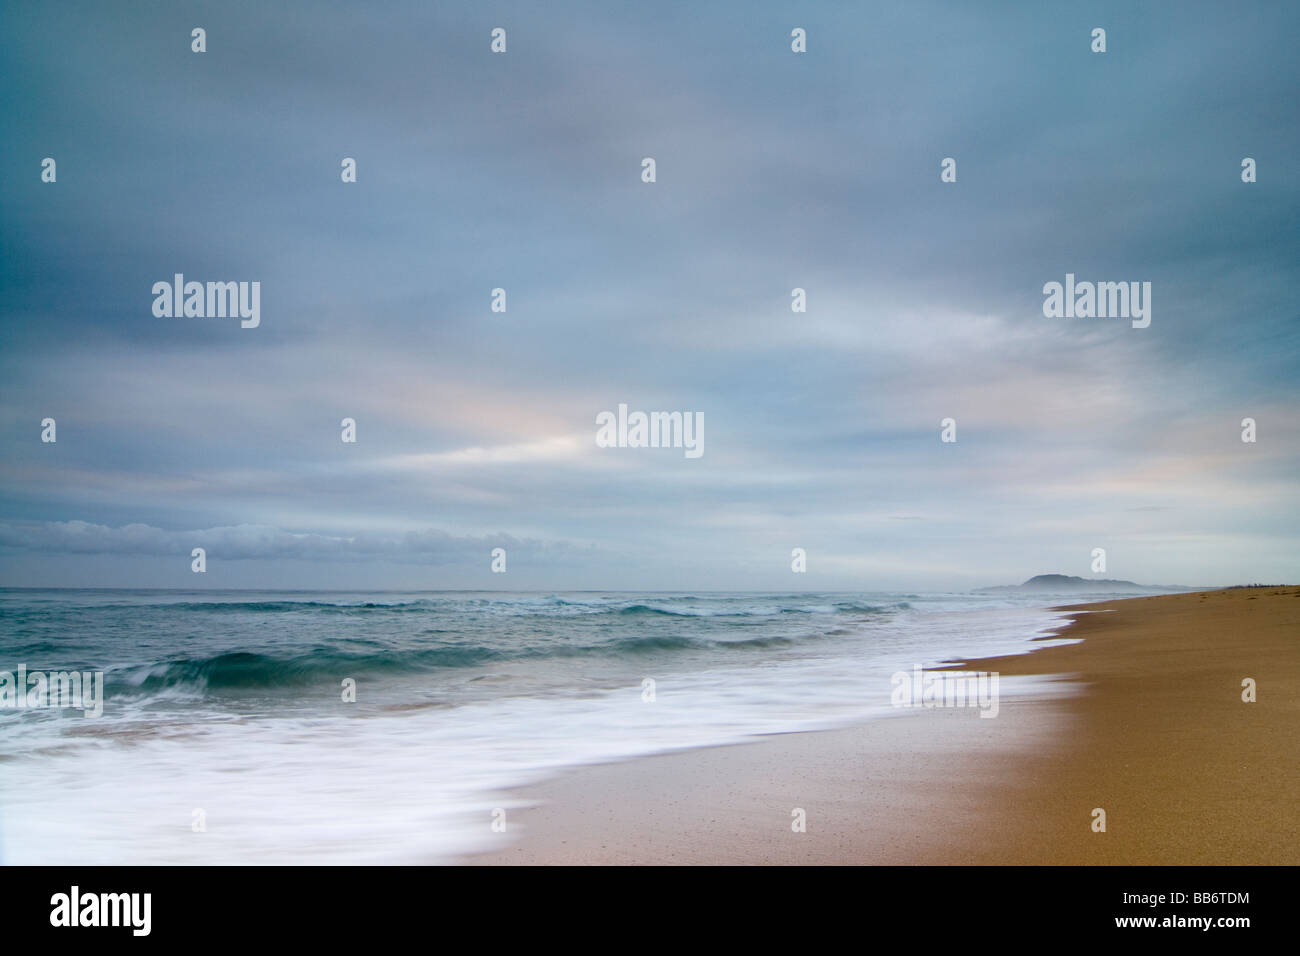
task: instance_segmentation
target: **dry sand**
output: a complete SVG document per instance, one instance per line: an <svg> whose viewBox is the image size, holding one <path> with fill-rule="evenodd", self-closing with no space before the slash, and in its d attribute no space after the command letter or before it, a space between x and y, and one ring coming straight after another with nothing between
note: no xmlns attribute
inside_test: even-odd
<svg viewBox="0 0 1300 956"><path fill-rule="evenodd" d="M765 737L751 744L697 750L575 770L514 795L529 807L511 812L500 850L467 858L473 864L970 864L1300 864L1300 587L1241 589L1133 599L1076 607L1075 621L1061 636L1083 638L1080 644L1042 648L1033 654L971 662L964 666L1009 675L1068 675L1078 694L1004 699L996 719L981 718L971 709L915 710L841 730ZM790 829L794 807L807 813L807 833ZM1242 702L1242 680L1257 681L1257 702ZM1106 810L1106 833L1092 831L1094 807Z"/></svg>

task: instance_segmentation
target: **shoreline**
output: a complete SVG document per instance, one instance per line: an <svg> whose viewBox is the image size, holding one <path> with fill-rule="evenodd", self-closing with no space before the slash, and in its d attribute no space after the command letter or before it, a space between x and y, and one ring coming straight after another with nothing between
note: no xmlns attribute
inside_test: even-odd
<svg viewBox="0 0 1300 956"><path fill-rule="evenodd" d="M1056 634L1035 640L1082 639L1009 656L950 663L944 669L1068 681L1078 693L1009 697L991 721L972 709L911 709L840 729L777 735L728 746L702 748L577 768L509 793L508 825L500 848L461 858L463 864L1295 864L1300 862L1300 736L1300 586L1183 593L1062 606L1072 622ZM1242 702L1241 680L1257 680L1257 701ZM1096 808L1106 812L1106 833L1092 831ZM791 829L797 809L806 817L806 832Z"/></svg>

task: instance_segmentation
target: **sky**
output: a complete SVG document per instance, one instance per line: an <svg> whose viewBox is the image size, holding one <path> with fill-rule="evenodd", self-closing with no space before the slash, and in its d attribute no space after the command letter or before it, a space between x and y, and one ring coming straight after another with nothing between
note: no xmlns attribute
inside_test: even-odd
<svg viewBox="0 0 1300 956"><path fill-rule="evenodd" d="M0 586L753 590L963 590L1051 572L1195 586L1300 580L1300 247L1298 7L1273 3L895 4L312 3L7 4L0 33L0 449ZM1151 322L1044 316L1044 286L1076 280L1151 282ZM704 449L598 447L595 417L618 407L702 415ZM259 281L261 321L154 315L154 282ZM491 549L506 550L506 573L491 571ZM1257 182L1242 182L1242 158L1256 160ZM341 181L343 158L356 159L356 182ZM56 159L56 182L42 182L43 158ZM191 51L193 28L206 30L206 52ZM806 30L807 52L791 51L794 28ZM356 420L356 442L342 442L342 419ZM805 549L807 572L792 571L792 549ZM794 288L805 289L807 312L791 311ZM1095 27L1106 29L1106 52L1091 51ZM206 549L206 571L192 572L194 547ZM946 157L956 159L956 182L940 180ZM1242 442L1242 419L1255 419L1256 441ZM943 419L956 421L956 442L941 441ZM506 52L490 50L496 27L506 30Z"/></svg>

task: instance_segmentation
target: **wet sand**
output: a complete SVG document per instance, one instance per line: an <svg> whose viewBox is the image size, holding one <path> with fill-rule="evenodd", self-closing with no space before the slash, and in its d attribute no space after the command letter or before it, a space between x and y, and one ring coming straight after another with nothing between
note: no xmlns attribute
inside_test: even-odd
<svg viewBox="0 0 1300 956"><path fill-rule="evenodd" d="M463 861L482 864L1300 864L1300 587L1238 589L1132 599L1072 607L1074 621L1061 635L1082 643L1042 648L1030 654L953 665L1008 675L1055 675L1075 693L1003 698L997 718L980 718L976 709L905 710L886 718L838 730L773 736L730 747L707 748L574 770L510 795L525 808L510 811L499 849ZM1257 681L1256 702L1242 702L1244 677ZM806 814L806 833L791 829L796 809ZM1105 810L1106 832L1094 831L1094 809Z"/></svg>

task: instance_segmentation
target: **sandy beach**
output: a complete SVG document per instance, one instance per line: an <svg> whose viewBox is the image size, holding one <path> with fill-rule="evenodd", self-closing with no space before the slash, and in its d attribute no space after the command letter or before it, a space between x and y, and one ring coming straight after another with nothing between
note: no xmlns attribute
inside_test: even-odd
<svg viewBox="0 0 1300 956"><path fill-rule="evenodd" d="M960 668L1067 680L1072 694L1005 698L996 719L981 719L974 709L913 710L845 729L769 737L736 746L703 749L579 769L517 792L500 849L465 859L472 864L1300 864L1300 586L1189 593L1071 606L1073 622L1061 636L1082 639L1080 643L1042 648L1030 654L953 664ZM793 810L806 812L806 833L791 830ZM1245 678L1256 681L1256 701L1242 701ZM1092 829L1097 807L1106 811L1106 832Z"/></svg>

